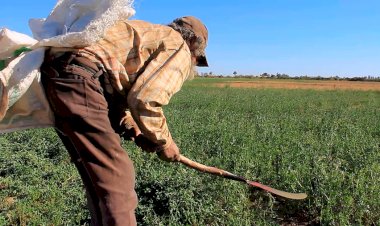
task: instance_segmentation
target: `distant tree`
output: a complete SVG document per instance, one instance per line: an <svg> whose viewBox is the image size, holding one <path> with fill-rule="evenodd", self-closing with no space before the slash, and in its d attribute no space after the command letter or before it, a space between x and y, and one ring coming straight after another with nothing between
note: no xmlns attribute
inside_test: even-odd
<svg viewBox="0 0 380 226"><path fill-rule="evenodd" d="M277 78L284 79L288 79L290 76L286 74L282 73L284 74L277 73L276 77L277 75Z"/></svg>
<svg viewBox="0 0 380 226"><path fill-rule="evenodd" d="M267 73L264 73L259 76L263 77L267 77L271 76Z"/></svg>

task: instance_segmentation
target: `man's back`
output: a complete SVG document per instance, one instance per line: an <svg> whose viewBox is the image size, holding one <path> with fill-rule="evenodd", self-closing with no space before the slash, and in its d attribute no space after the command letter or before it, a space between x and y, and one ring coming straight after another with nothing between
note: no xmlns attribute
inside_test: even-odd
<svg viewBox="0 0 380 226"><path fill-rule="evenodd" d="M107 72L112 88L126 94L138 76L144 72L148 64L157 57L163 51L175 53L179 51L183 51L188 54L188 59L183 59L183 62L189 62L191 54L181 35L168 26L160 25L137 20L119 22L107 30L105 37L95 44L80 50L79 54L88 58L101 66ZM187 71L190 67L190 63L181 66Z"/></svg>

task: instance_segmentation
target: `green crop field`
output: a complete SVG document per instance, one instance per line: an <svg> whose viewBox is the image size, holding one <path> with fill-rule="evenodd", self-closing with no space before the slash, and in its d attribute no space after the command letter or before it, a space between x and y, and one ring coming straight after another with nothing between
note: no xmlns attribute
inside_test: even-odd
<svg viewBox="0 0 380 226"><path fill-rule="evenodd" d="M182 165L165 163L158 160L155 155L142 152L130 142L122 143L135 163L137 177L137 191L140 203L136 214L140 225L219 225L237 226L242 225L380 225L380 91L336 91L220 88L207 86L199 79L195 79L184 86L165 109L170 129L182 152L185 156L205 164L219 167L250 179L288 192L307 192L308 198L304 200L288 200L274 196L241 183L197 172ZM0 225L88 225L89 216L80 180L64 148L52 129L36 129L0 135Z"/></svg>

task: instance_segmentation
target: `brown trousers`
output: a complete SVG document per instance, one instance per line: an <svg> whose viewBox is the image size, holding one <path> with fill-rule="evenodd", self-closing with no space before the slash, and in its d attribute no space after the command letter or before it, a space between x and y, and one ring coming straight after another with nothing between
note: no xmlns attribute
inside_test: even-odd
<svg viewBox="0 0 380 226"><path fill-rule="evenodd" d="M137 196L134 189L135 183L135 174L133 164L126 152L122 147L119 135L113 129L109 118L107 101L102 93L101 85L97 77L102 73L93 65L89 66L72 54L67 54L63 56L46 62L41 66L42 80L48 100L55 115L55 125L59 135L77 168L86 189L88 205L91 215L91 225L137 225L134 212L137 205Z"/></svg>

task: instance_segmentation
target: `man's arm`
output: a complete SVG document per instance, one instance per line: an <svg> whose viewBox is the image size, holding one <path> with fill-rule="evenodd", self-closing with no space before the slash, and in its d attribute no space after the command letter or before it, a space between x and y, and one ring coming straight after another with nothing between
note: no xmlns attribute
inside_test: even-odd
<svg viewBox="0 0 380 226"><path fill-rule="evenodd" d="M184 81L186 80L191 68L191 61L190 54L187 49L183 46L178 50L164 50L159 53L156 58L150 61L143 73L138 78L128 94L128 104L133 117L145 138L157 145L158 149L164 149L168 147L173 143L172 138L166 122L162 107L168 104L173 94L179 91Z"/></svg>

